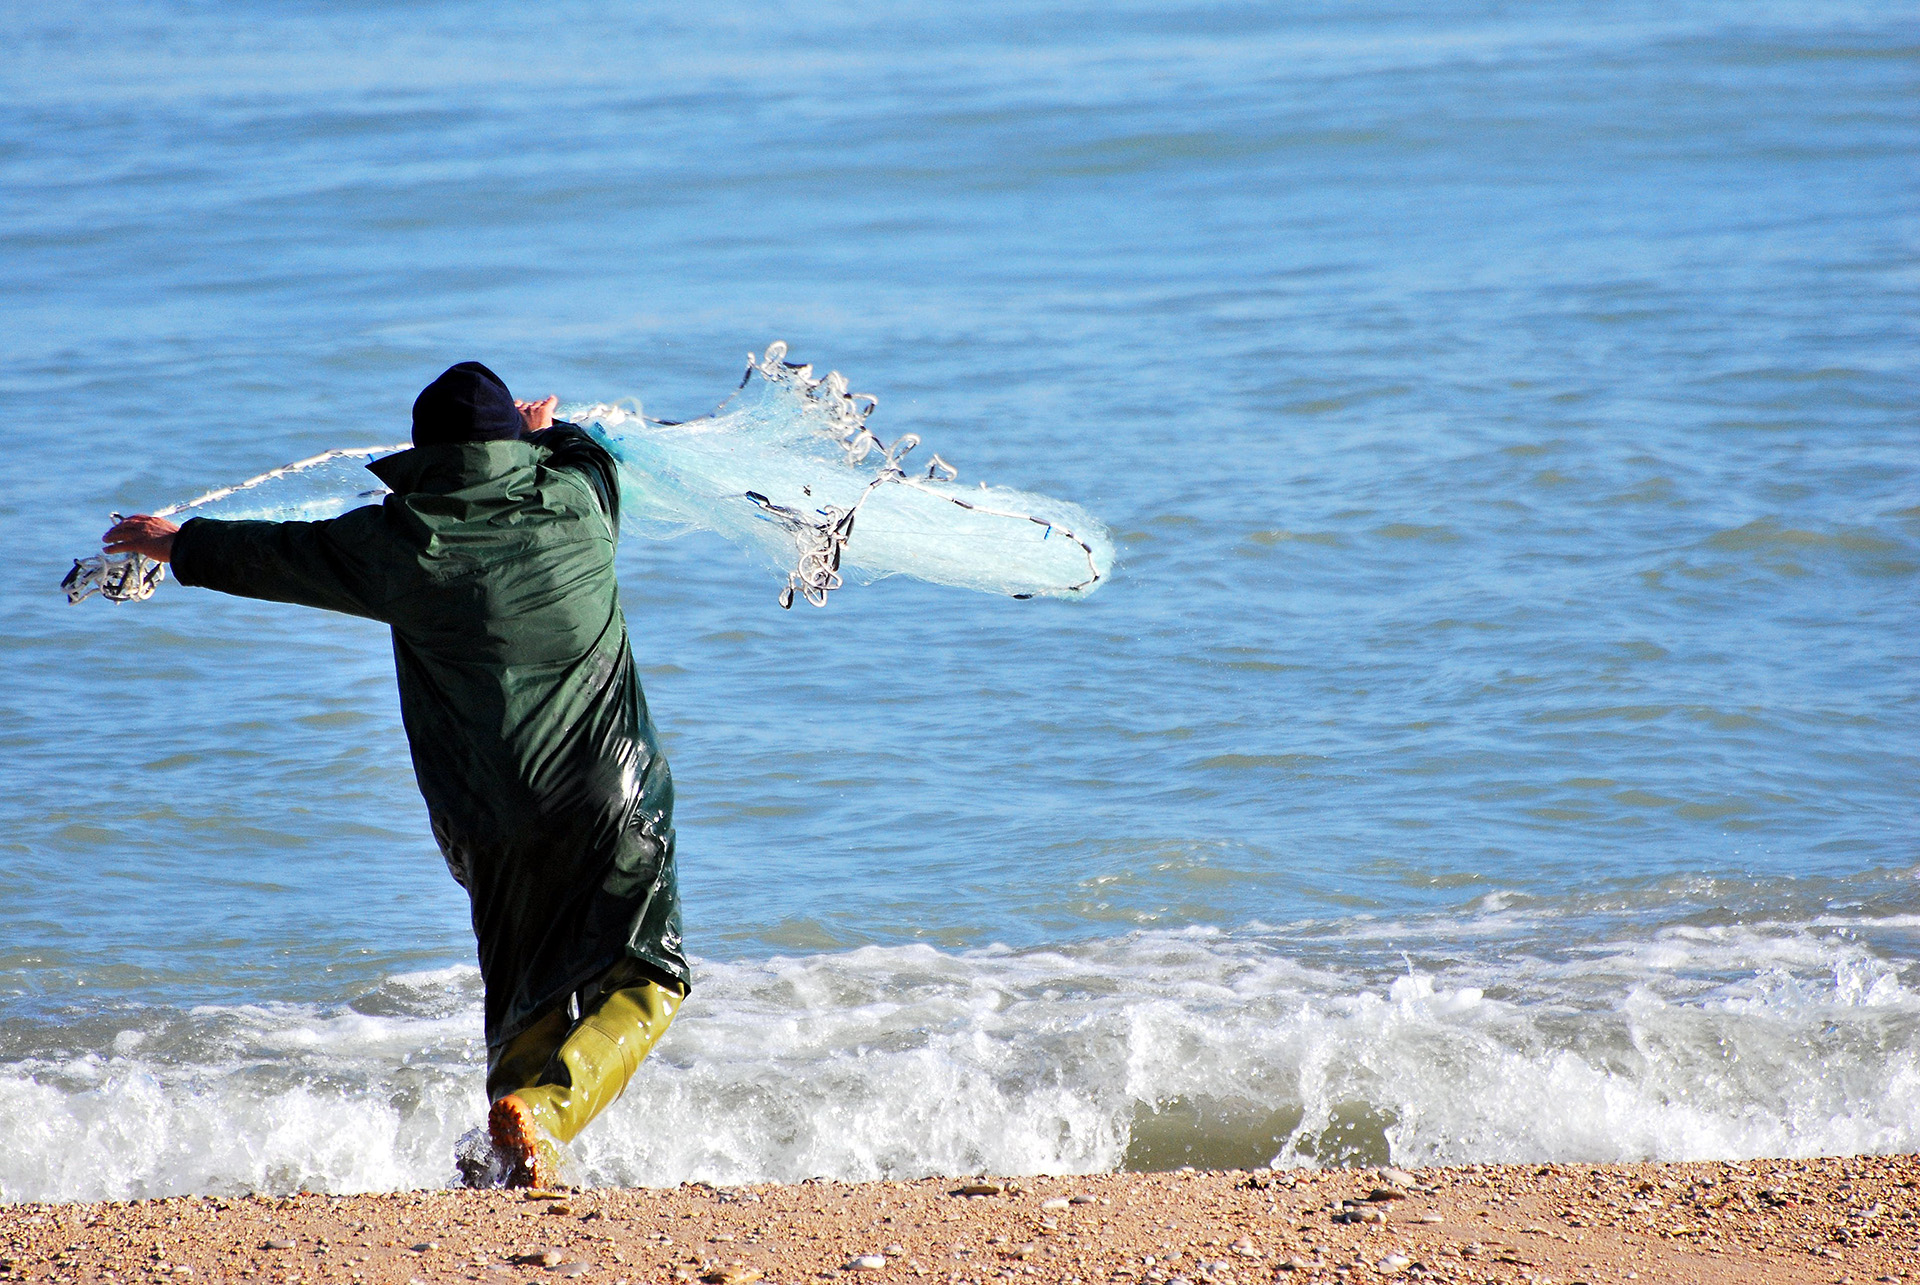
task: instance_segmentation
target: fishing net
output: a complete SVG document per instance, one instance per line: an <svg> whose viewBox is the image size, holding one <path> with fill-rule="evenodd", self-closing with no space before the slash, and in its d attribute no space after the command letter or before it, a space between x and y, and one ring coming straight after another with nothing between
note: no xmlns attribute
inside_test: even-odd
<svg viewBox="0 0 1920 1285"><path fill-rule="evenodd" d="M789 608L798 597L822 607L848 574L864 582L895 574L1021 598L1086 596L1110 576L1114 550L1106 527L1076 504L1009 488L959 484L957 470L936 454L910 461L921 439L910 433L885 443L867 425L877 399L852 392L838 371L816 379L810 366L786 362L786 344L776 343L750 365L737 392L711 415L678 423L647 418L636 404L562 404L556 415L583 427L611 451L623 475L622 528L655 537L709 530L762 555L787 580L779 600ZM154 516L318 521L385 495L363 468L366 462L403 445L332 450L158 512ZM113 601L144 600L164 578L164 567L138 555L97 555L77 560L62 585L72 603L97 593Z"/></svg>

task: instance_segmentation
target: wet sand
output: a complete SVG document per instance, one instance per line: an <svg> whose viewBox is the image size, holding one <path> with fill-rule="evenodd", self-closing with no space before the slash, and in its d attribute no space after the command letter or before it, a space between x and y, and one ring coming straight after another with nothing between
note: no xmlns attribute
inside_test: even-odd
<svg viewBox="0 0 1920 1285"><path fill-rule="evenodd" d="M914 1281L958 1283L1029 1279L1114 1285L1292 1281L1615 1282L1851 1282L1920 1280L1920 1157L1614 1166L1566 1165L1278 1173L1210 1172L706 1188L576 1190L532 1193L437 1191L352 1196L294 1195L0 1207L0 1278L18 1281L289 1285L583 1282Z"/></svg>

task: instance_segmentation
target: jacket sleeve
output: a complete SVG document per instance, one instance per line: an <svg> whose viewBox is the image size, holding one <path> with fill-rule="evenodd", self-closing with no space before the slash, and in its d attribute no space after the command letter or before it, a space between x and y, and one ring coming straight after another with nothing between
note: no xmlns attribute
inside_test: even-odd
<svg viewBox="0 0 1920 1285"><path fill-rule="evenodd" d="M205 587L240 596L316 607L386 622L393 591L388 560L379 558L383 520L380 506L368 506L322 522L225 521L198 517L185 523L175 537L171 568L182 585Z"/></svg>
<svg viewBox="0 0 1920 1285"><path fill-rule="evenodd" d="M574 472L595 492L617 540L619 525L620 491L617 465L611 453L579 425L557 420L551 428L529 435L529 439L550 453L545 467Z"/></svg>

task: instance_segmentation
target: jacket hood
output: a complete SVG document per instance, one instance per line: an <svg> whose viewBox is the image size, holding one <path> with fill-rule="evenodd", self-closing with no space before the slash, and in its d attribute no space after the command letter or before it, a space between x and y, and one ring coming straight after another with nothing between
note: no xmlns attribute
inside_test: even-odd
<svg viewBox="0 0 1920 1285"><path fill-rule="evenodd" d="M465 489L539 462L544 453L536 444L523 440L492 440L419 446L371 461L366 467L398 495L418 493L444 494Z"/></svg>

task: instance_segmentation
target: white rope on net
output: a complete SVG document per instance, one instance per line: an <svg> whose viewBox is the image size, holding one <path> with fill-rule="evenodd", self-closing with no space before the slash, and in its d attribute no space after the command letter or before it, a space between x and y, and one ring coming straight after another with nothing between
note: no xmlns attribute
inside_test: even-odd
<svg viewBox="0 0 1920 1285"><path fill-rule="evenodd" d="M267 483L338 460L352 458L372 458L411 449L411 443L355 448L336 448L271 470L233 485L216 489L193 499L157 510L152 516L165 518L186 510L206 506Z"/></svg>

